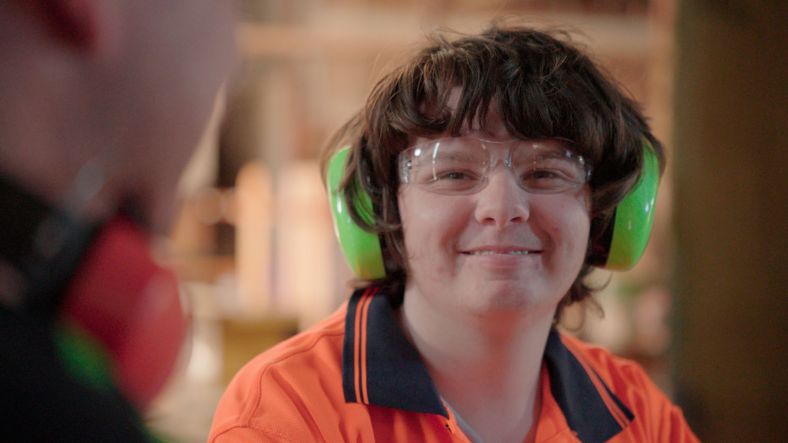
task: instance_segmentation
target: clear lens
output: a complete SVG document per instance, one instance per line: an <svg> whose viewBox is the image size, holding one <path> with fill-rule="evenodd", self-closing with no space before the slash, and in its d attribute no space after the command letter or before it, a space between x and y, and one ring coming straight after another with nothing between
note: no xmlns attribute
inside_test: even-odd
<svg viewBox="0 0 788 443"><path fill-rule="evenodd" d="M486 184L489 171L501 161L511 170L521 188L532 193L559 193L578 188L587 182L590 174L583 158L569 149L566 142L558 140L530 141L517 140L501 142L488 141L466 137L433 140L427 143L409 148L400 154L400 170L402 183L415 185L430 192L445 194L466 194L480 191Z"/></svg>
<svg viewBox="0 0 788 443"><path fill-rule="evenodd" d="M430 191L440 193L461 193L471 191L478 188L485 179L489 156L485 149L478 146L469 146L460 138L439 140L412 151L412 165L408 181Z"/></svg>

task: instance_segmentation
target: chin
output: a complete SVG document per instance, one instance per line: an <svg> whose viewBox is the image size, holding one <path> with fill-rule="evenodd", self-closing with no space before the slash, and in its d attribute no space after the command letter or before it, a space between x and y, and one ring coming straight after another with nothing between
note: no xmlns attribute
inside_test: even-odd
<svg viewBox="0 0 788 443"><path fill-rule="evenodd" d="M540 311L545 310L551 306L554 308L558 301L545 295L519 289L508 288L494 291L484 291L478 295L477 303L474 307L475 311L480 314L514 314L518 315L536 311Z"/></svg>

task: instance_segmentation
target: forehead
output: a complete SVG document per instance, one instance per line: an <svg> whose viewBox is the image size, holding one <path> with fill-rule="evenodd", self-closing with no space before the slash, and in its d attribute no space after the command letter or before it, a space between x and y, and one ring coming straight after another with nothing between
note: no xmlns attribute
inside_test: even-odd
<svg viewBox="0 0 788 443"><path fill-rule="evenodd" d="M420 136L411 138L411 146L424 143L433 139L452 137L456 135L463 136L471 136L487 140L500 141L512 139L512 136L507 129L497 100L492 99L482 119L482 112L476 113L472 119L466 119L462 124L459 133L455 135L448 133L448 129L442 133L438 133L425 136ZM448 95L445 103L437 105L442 109L437 109L432 112L438 114L445 111L453 115L457 110L463 91L458 87L452 87Z"/></svg>
<svg viewBox="0 0 788 443"><path fill-rule="evenodd" d="M575 151L574 144L567 139L557 138L531 138L525 139L514 137L507 129L498 100L493 97L482 119L481 113L477 113L474 118L465 120L457 137L471 137L494 142L517 141L523 145L545 150L566 150ZM462 95L462 89L454 86L450 91L443 108L451 114L455 113ZM437 139L455 137L447 131L427 136L420 136L411 139L410 146L421 145ZM488 143L485 148L495 150L512 146L509 144Z"/></svg>

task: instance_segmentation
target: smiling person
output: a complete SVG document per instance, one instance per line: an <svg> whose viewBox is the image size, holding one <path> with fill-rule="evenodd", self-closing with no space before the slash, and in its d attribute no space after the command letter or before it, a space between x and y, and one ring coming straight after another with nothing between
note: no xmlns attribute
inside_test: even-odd
<svg viewBox="0 0 788 443"><path fill-rule="evenodd" d="M496 25L476 36L434 35L428 46L378 83L361 112L336 135L326 154L326 174L340 243L358 279L358 287L347 303L325 321L253 359L235 378L223 396L215 416L210 441L276 441L521 442L564 441L601 442L697 441L680 412L637 365L555 330L564 308L592 295L583 278L595 267L623 269L633 266L647 244L657 183L664 162L663 151L636 106L563 34L552 34L527 28Z"/></svg>

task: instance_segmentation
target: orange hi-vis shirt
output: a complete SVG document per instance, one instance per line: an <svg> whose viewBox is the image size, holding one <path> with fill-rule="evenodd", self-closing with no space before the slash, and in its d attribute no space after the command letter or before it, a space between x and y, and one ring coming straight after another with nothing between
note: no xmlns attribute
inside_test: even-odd
<svg viewBox="0 0 788 443"><path fill-rule="evenodd" d="M235 376L218 405L209 437L209 443L244 442L421 442L426 443L473 442L460 425L457 418L442 400L415 347L404 337L389 298L373 289L355 291L349 301L331 316L308 330L283 342L253 359ZM682 414L654 384L637 364L613 356L604 350L553 330L547 339L540 381L542 401L535 432L535 442L698 442ZM484 380L468 380L469 383L484 383Z"/></svg>

